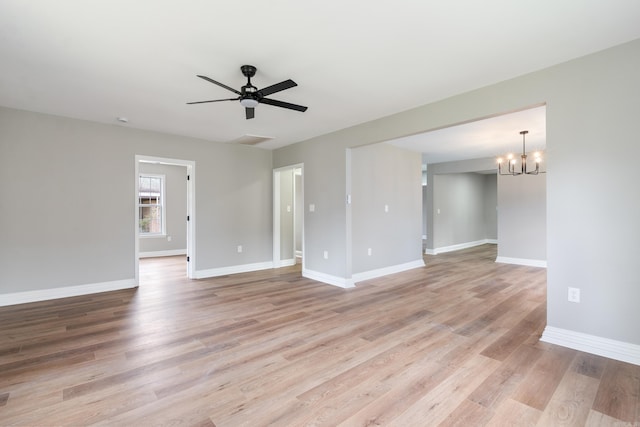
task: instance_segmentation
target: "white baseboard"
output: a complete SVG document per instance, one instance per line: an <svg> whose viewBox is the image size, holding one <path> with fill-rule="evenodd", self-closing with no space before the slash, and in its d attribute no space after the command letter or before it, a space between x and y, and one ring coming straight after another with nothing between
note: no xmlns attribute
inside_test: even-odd
<svg viewBox="0 0 640 427"><path fill-rule="evenodd" d="M545 260L526 259L505 257L498 256L495 262L498 263L514 264L519 265L536 267L547 268L547 261Z"/></svg>
<svg viewBox="0 0 640 427"><path fill-rule="evenodd" d="M136 279L125 279L114 281L64 287L20 292L7 294L0 294L0 306L5 306L35 302L90 294L104 292L126 289L137 287Z"/></svg>
<svg viewBox="0 0 640 427"><path fill-rule="evenodd" d="M425 254L430 255L435 255L443 253L465 249L486 244L496 244L498 243L496 239L483 239L477 241L467 242L433 249L425 248Z"/></svg>
<svg viewBox="0 0 640 427"><path fill-rule="evenodd" d="M640 365L640 345L623 342L554 327L547 326L542 334L541 341L562 346L589 353L637 365Z"/></svg>
<svg viewBox="0 0 640 427"><path fill-rule="evenodd" d="M405 271L416 268L424 267L425 265L424 260L420 259L421 260L415 260L411 262L401 264L382 268L359 273L353 274L352 277L353 283L357 283L362 281L384 276Z"/></svg>
<svg viewBox="0 0 640 427"><path fill-rule="evenodd" d="M355 286L353 280L330 275L324 273L318 272L311 270L306 269L302 271L302 276L307 278L342 288L351 288Z"/></svg>
<svg viewBox="0 0 640 427"><path fill-rule="evenodd" d="M173 256L184 255L188 254L186 249L178 249L174 250L153 251L143 252L139 252L139 258L162 257Z"/></svg>
<svg viewBox="0 0 640 427"><path fill-rule="evenodd" d="M269 269L273 268L273 262L263 262L261 263L256 263L223 267L203 270L197 270L194 274L194 278L199 279L221 276L240 273Z"/></svg>
<svg viewBox="0 0 640 427"><path fill-rule="evenodd" d="M290 259L281 260L277 262L273 263L273 268L276 268L288 266L292 266L296 264L296 259L294 258Z"/></svg>

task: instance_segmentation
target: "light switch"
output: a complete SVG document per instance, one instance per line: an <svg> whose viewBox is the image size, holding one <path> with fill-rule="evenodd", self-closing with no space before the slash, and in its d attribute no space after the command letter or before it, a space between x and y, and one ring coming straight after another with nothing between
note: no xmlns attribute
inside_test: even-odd
<svg viewBox="0 0 640 427"><path fill-rule="evenodd" d="M309 212L314 212L315 210L315 206L314 204L310 204L309 207Z"/></svg>
<svg viewBox="0 0 640 427"><path fill-rule="evenodd" d="M291 206L289 205L288 204L286 208L287 212L291 212Z"/></svg>

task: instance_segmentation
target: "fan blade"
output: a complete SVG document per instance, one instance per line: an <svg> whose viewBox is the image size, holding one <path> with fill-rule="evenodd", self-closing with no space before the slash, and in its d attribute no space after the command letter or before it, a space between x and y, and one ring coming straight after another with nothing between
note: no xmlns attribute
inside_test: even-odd
<svg viewBox="0 0 640 427"><path fill-rule="evenodd" d="M289 79L289 80L284 81L267 87L259 90L258 92L265 96L284 90L297 86L297 85L293 80Z"/></svg>
<svg viewBox="0 0 640 427"><path fill-rule="evenodd" d="M255 110L254 108L247 108L249 107L245 108L246 112L246 119L252 119L254 118L254 114Z"/></svg>
<svg viewBox="0 0 640 427"><path fill-rule="evenodd" d="M193 104L209 103L213 102L228 101L236 101L240 99L240 97L236 97L238 98L223 99L211 100L204 101L190 102L187 103L188 105Z"/></svg>
<svg viewBox="0 0 640 427"><path fill-rule="evenodd" d="M202 75L198 75L196 76L212 83L224 88L235 93L239 95L241 95L241 92L228 86L214 80L208 77Z"/></svg>
<svg viewBox="0 0 640 427"><path fill-rule="evenodd" d="M270 105L294 110L302 112L305 112L307 109L307 107L289 103L277 100L266 98L260 98L257 102Z"/></svg>

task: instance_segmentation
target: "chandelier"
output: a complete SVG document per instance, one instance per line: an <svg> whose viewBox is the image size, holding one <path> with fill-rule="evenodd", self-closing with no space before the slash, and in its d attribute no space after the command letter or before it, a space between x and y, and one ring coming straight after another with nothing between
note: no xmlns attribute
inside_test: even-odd
<svg viewBox="0 0 640 427"><path fill-rule="evenodd" d="M498 168L499 175L509 175L516 176L525 174L536 175L544 172L540 170L540 164L542 160L541 153L539 152L534 152L533 155L535 162L535 169L530 171L527 170L527 157L525 146L525 136L528 132L528 130L524 130L520 132L523 138L522 147L522 153L519 167L517 167L517 159L511 154L507 154L507 172L502 171L502 166L504 162L503 158L497 158Z"/></svg>

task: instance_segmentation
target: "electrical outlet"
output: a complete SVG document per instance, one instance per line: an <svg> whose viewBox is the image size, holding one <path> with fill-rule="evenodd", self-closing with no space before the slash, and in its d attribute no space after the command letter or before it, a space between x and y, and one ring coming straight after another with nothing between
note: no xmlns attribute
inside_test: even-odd
<svg viewBox="0 0 640 427"><path fill-rule="evenodd" d="M243 252L243 248L242 245L238 245L237 247L237 251L238 253L242 253Z"/></svg>
<svg viewBox="0 0 640 427"><path fill-rule="evenodd" d="M329 255L328 256L328 251L324 251L323 255L324 257L324 259L328 259Z"/></svg>
<svg viewBox="0 0 640 427"><path fill-rule="evenodd" d="M372 254L372 248L368 248L367 252L368 256L371 256Z"/></svg>
<svg viewBox="0 0 640 427"><path fill-rule="evenodd" d="M568 301L571 302L580 303L580 290L579 288L575 288L569 287L568 290Z"/></svg>

